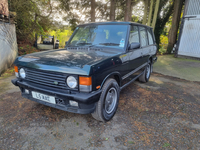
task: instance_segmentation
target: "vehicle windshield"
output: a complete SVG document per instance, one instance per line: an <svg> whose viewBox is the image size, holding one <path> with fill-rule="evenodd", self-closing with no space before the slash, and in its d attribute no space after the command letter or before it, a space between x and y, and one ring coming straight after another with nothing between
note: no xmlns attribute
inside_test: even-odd
<svg viewBox="0 0 200 150"><path fill-rule="evenodd" d="M85 26L81 26L76 28L74 32L76 32L75 33L71 40L69 41L67 46L103 46L116 48L120 49L124 49L128 25L89 25Z"/></svg>

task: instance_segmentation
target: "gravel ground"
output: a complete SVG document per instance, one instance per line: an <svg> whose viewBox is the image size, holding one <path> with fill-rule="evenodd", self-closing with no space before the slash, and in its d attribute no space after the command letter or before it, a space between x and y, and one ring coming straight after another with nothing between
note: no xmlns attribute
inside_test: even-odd
<svg viewBox="0 0 200 150"><path fill-rule="evenodd" d="M98 149L103 150L133 150L137 149L158 150L164 149L183 150L189 149L194 150L200 150L200 82L192 82L153 73L150 80L147 84L142 84L137 81L130 85L121 92L120 97L119 107L115 116L110 122L104 123L96 121L89 115L82 115L70 113L59 110L36 103L21 97L20 92L13 91L8 93L4 92L0 96L0 149L20 149L24 150L31 149L54 149L58 150L62 149L75 150L94 150Z"/></svg>

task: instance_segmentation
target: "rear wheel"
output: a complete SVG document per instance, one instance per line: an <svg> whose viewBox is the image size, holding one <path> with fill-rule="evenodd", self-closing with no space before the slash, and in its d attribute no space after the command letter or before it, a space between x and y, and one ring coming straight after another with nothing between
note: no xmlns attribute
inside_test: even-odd
<svg viewBox="0 0 200 150"><path fill-rule="evenodd" d="M151 62L149 62L146 67L143 74L139 77L139 81L144 83L148 82L152 71L152 66Z"/></svg>
<svg viewBox="0 0 200 150"><path fill-rule="evenodd" d="M105 83L103 87L101 95L99 100L96 106L96 109L94 113L92 113L93 118L95 118L97 120L105 122L111 120L114 115L115 115L118 105L119 99L119 95L120 91L118 83L113 79L108 79Z"/></svg>

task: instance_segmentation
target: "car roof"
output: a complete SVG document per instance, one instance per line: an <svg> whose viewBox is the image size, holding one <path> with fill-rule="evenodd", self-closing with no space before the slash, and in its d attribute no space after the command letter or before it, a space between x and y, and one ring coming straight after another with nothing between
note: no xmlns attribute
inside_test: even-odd
<svg viewBox="0 0 200 150"><path fill-rule="evenodd" d="M94 22L83 24L77 25L80 26L95 25L133 25L142 26L150 28L152 28L152 27L145 25L133 22L129 22L117 21L113 21L111 22Z"/></svg>

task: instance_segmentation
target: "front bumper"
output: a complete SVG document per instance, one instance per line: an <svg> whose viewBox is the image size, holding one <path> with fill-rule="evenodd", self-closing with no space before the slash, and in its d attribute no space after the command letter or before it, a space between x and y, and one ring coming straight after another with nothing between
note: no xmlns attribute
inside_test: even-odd
<svg viewBox="0 0 200 150"><path fill-rule="evenodd" d="M33 101L52 107L62 110L74 113L84 114L88 114L93 113L96 107L96 103L99 99L100 98L101 90L89 93L70 92L63 93L65 92L61 92L58 90L51 90L47 88L42 87L33 85L28 83L24 81L20 81L18 78L11 80L14 85L19 87L22 93L22 96ZM33 98L31 92L33 91L38 92L44 94L55 97L56 101L56 104L52 104L44 101ZM71 106L69 103L69 100L75 101L79 103L78 107ZM25 89L29 90L29 94L27 94L25 93ZM62 102L59 101L63 100L62 101Z"/></svg>

